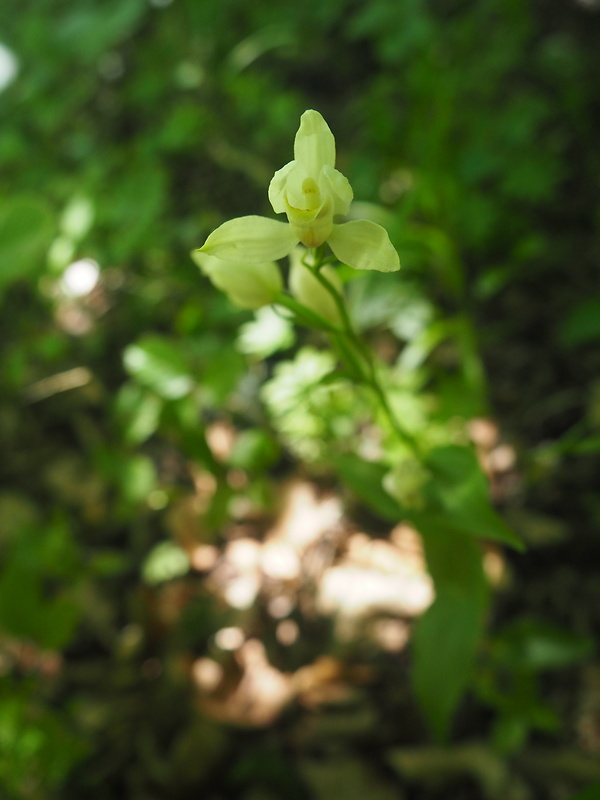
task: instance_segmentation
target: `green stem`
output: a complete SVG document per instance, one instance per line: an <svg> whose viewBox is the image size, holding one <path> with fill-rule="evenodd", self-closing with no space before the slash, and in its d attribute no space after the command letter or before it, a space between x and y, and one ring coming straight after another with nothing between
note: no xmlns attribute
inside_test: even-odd
<svg viewBox="0 0 600 800"><path fill-rule="evenodd" d="M292 297L284 292L280 292L277 296L274 302L277 305L284 307L293 312L298 322L313 328L324 330L330 333L337 332L337 329L327 320L312 310L300 303Z"/></svg>
<svg viewBox="0 0 600 800"><path fill-rule="evenodd" d="M312 250L314 264L310 265L303 260L303 264L312 271L315 277L333 298L339 311L347 346L345 350L354 350L356 357L354 362L365 366L360 371L364 383L371 388L377 398L382 409L392 428L399 439L410 448L417 457L421 457L420 449L417 442L401 425L391 407L385 390L380 381L373 356L369 348L359 337L354 330L343 297L336 288L321 272L322 267L330 261L317 250Z"/></svg>

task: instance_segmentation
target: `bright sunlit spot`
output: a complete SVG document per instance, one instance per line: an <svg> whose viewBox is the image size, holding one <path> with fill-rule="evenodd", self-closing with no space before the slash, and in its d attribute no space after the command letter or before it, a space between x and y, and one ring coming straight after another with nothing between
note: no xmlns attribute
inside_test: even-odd
<svg viewBox="0 0 600 800"><path fill-rule="evenodd" d="M222 650L236 650L240 648L244 642L245 638L244 634L241 628L232 626L220 629L215 635L215 643L218 648Z"/></svg>
<svg viewBox="0 0 600 800"><path fill-rule="evenodd" d="M90 293L97 284L100 273L100 269L98 263L92 259L86 258L75 261L67 266L60 282L60 286L63 293L67 296L73 298L83 297Z"/></svg>
<svg viewBox="0 0 600 800"><path fill-rule="evenodd" d="M18 72L18 61L12 52L4 45L0 42L0 91L3 91L14 79Z"/></svg>

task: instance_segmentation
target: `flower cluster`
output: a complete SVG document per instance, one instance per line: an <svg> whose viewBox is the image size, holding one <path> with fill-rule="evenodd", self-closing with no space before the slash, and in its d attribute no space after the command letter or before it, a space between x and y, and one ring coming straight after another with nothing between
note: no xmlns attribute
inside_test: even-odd
<svg viewBox="0 0 600 800"><path fill-rule="evenodd" d="M281 278L273 261L291 254L299 243L311 249L327 243L339 261L357 269L387 272L399 269L399 258L384 228L371 221L361 219L338 224L335 218L348 214L353 197L352 189L346 177L335 168L335 138L320 113L314 110L307 110L302 116L294 144L294 160L276 172L269 186L268 196L275 213L286 213L287 223L253 215L234 219L224 223L213 232L195 255L195 260L217 286L227 292L234 301L246 307L256 307L273 301L281 289ZM241 264L246 265L246 273L238 269Z"/></svg>

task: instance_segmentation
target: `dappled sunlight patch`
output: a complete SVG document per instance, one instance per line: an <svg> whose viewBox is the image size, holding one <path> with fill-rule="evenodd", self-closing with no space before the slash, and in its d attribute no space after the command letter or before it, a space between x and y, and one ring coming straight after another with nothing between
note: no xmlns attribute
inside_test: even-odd
<svg viewBox="0 0 600 800"><path fill-rule="evenodd" d="M265 544L262 549L261 562L262 570L267 577L282 581L293 580L299 577L301 569L301 564L297 554L292 546L283 542L272 541Z"/></svg>
<svg viewBox="0 0 600 800"><path fill-rule="evenodd" d="M340 523L342 516L342 505L339 497L331 495L320 498L315 485L302 481L297 481L290 486L286 494L282 512L270 534L272 539L278 539L287 541L295 547L301 550L317 540L326 531Z"/></svg>
<svg viewBox="0 0 600 800"><path fill-rule="evenodd" d="M400 580L398 575L371 568L361 567L348 563L328 570L321 583L319 594L319 609L324 613L337 614L337 634L343 638L352 638L356 631L357 624L366 618L377 613L388 613L412 617L422 614L433 600L433 589L428 575L418 576L407 573Z"/></svg>
<svg viewBox="0 0 600 800"><path fill-rule="evenodd" d="M516 471L517 461L517 456L515 448L511 443L502 441L501 433L496 421L488 418L476 418L469 421L467 428L470 438L475 446L479 462L489 481L491 498L496 502L503 502L517 491L521 481Z"/></svg>
<svg viewBox="0 0 600 800"><path fill-rule="evenodd" d="M410 636L410 625L405 620L389 617L387 618L380 618L372 621L368 627L367 632L383 651L395 653L402 651L408 643Z"/></svg>
<svg viewBox="0 0 600 800"><path fill-rule="evenodd" d="M282 619L291 613L295 606L295 602L291 595L282 594L278 594L269 600L267 607L268 613L275 619Z"/></svg>
<svg viewBox="0 0 600 800"><path fill-rule="evenodd" d="M350 697L355 685L369 682L373 677L373 671L368 667L357 665L347 665L335 657L328 655L318 656L315 661L297 670L293 677L294 692L301 704L309 708L313 708L323 705L343 702Z"/></svg>
<svg viewBox="0 0 600 800"><path fill-rule="evenodd" d="M237 626L233 626L229 627L223 628L216 632L214 639L216 647L225 651L235 651L241 648L245 640L245 636L243 630Z"/></svg>
<svg viewBox="0 0 600 800"><path fill-rule="evenodd" d="M210 692L216 689L222 681L224 673L223 667L216 660L206 657L202 657L194 661L192 667L192 677L194 682L201 691Z"/></svg>
<svg viewBox="0 0 600 800"><path fill-rule="evenodd" d="M250 538L241 538L230 542L226 545L221 559L210 574L207 586L225 601L231 608L242 609L249 608L254 602L261 587L261 576L259 568L260 551L261 547L260 543Z"/></svg>
<svg viewBox="0 0 600 800"><path fill-rule="evenodd" d="M193 568L200 572L208 571L214 567L219 557L219 552L218 548L212 545L199 545L192 548L190 556L190 562Z"/></svg>
<svg viewBox="0 0 600 800"><path fill-rule="evenodd" d="M333 656L323 655L292 673L279 670L270 663L264 645L256 638L245 639L241 629L231 628L219 632L231 647L221 648L232 653L232 659L222 664L211 658L196 659L191 666L191 678L196 688L200 710L216 719L245 727L262 727L272 724L286 707L294 701L309 709L344 702L351 697L355 686L370 682L374 675L370 668L358 665L347 665Z"/></svg>
<svg viewBox="0 0 600 800"><path fill-rule="evenodd" d="M500 588L505 587L509 579L508 567L503 553L497 546L488 543L485 546L483 557L483 568L486 576L491 586L495 588Z"/></svg>
<svg viewBox="0 0 600 800"><path fill-rule="evenodd" d="M226 461L229 457L232 451L236 436L234 427L227 421L223 420L219 420L208 426L206 430L206 440L215 458L220 461Z"/></svg>
<svg viewBox="0 0 600 800"><path fill-rule="evenodd" d="M291 646L299 639L300 631L298 624L293 620L289 619L285 619L278 624L276 630L276 638L279 643L285 646Z"/></svg>
<svg viewBox="0 0 600 800"><path fill-rule="evenodd" d="M192 598L203 594L213 598L226 610L226 624L212 634L207 651L190 662L189 670L203 711L216 719L238 725L260 727L272 723L289 703L296 702L310 708L347 701L357 684L370 681L371 671L358 664L350 665L328 654L331 632L339 641L354 642L394 657L406 647L411 635L412 623L433 602L433 587L425 562L421 538L415 529L404 522L395 526L386 538L372 536L367 530L353 530L344 516L341 496L300 478L280 486L280 510L273 520L264 515L239 519L232 516L222 530L220 542L204 525L212 498L220 490L211 475L205 483L201 470L193 478L198 492L177 502L167 514L169 526L190 567L187 588L178 580L161 587L160 616L162 624L172 625ZM321 641L322 655L290 672L282 671L274 660L276 650L267 652L268 641L295 659L308 633L307 625L331 624L330 633ZM238 433L227 423L218 423L211 434L213 453L225 459ZM490 570L497 569L490 555Z"/></svg>
<svg viewBox="0 0 600 800"><path fill-rule="evenodd" d="M160 586L159 619L163 625L173 625L193 597L211 597L225 610L224 625L212 633L206 651L189 660L188 673L197 691L201 710L213 719L247 727L260 727L271 724L292 701L308 708L348 702L357 685L371 681L372 671L359 663L350 664L328 653L332 634L340 641L352 642L394 657L409 643L413 620L425 611L433 600L432 582L426 570L421 539L413 527L401 522L385 538L375 537L365 530L353 531L344 517L340 495L299 478L282 486L279 514L272 520L264 515L231 521L222 528L220 541L205 526L205 516L210 506L210 494L219 491L213 479L205 487L201 471L194 479L202 491L176 502L167 516L172 534L191 568L184 581L178 579ZM312 626L326 633L312 662L297 666L298 655ZM276 661L288 652L297 668L286 671ZM237 435L226 427L222 429L228 442Z"/></svg>
<svg viewBox="0 0 600 800"><path fill-rule="evenodd" d="M202 711L217 719L241 726L262 727L272 724L292 698L293 693L291 676L280 671L269 663L263 644L258 639L249 639L240 643L235 652L235 668L231 668L229 676L225 671L219 672L217 662L211 662L216 666L209 666L206 659L202 659L200 664L196 662L193 669L193 675L198 691L199 705Z"/></svg>
<svg viewBox="0 0 600 800"><path fill-rule="evenodd" d="M417 563L413 552L406 559L400 547L391 542L372 539L364 533L357 533L350 537L347 544L347 552L338 564L326 570L319 585L318 594L318 608L323 613L337 615L337 633L343 638L353 638L361 622L377 614L393 614L399 616L415 617L423 613L433 600L433 587L430 577L425 570L423 561Z"/></svg>

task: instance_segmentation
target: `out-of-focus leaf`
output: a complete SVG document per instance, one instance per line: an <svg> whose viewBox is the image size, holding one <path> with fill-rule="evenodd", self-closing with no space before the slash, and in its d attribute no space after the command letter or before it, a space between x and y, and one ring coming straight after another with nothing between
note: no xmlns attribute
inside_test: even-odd
<svg viewBox="0 0 600 800"><path fill-rule="evenodd" d="M243 431L236 439L229 461L232 466L252 471L263 470L272 465L278 458L280 451L276 440L266 432L256 428Z"/></svg>
<svg viewBox="0 0 600 800"><path fill-rule="evenodd" d="M169 404L165 410L165 423L177 438L185 455L204 464L214 473L219 473L220 467L207 443L199 405L198 399L191 394ZM173 424L169 425L172 418Z"/></svg>
<svg viewBox="0 0 600 800"><path fill-rule="evenodd" d="M154 585L184 575L188 572L190 565L189 558L183 549L173 542L165 541L156 545L147 556L142 567L142 574L145 582Z"/></svg>
<svg viewBox="0 0 600 800"><path fill-rule="evenodd" d="M174 342L164 337L156 335L148 335L126 348L124 352L124 363L128 373L143 385L152 390L158 395L166 399L178 399L189 393L194 385L190 367L179 346Z"/></svg>
<svg viewBox="0 0 600 800"><path fill-rule="evenodd" d="M131 32L145 10L145 3L141 0L109 0L101 5L87 4L78 4L70 8L60 19L56 29L60 45L65 45L85 62L93 61L108 48L117 44Z"/></svg>
<svg viewBox="0 0 600 800"><path fill-rule="evenodd" d="M210 406L219 406L223 404L236 388L246 369L245 359L227 343L226 357L223 357L224 342L221 338L206 335L194 342L193 354L199 361L201 365L201 372L199 383L203 401Z"/></svg>
<svg viewBox="0 0 600 800"><path fill-rule="evenodd" d="M470 448L455 445L433 449L427 456L426 462L435 477L429 487L434 503L438 501L444 511L439 518L446 516L446 523L451 522L455 527L478 537L489 539L507 544L518 550L523 550L523 543L503 521L493 508L489 499L489 490L486 478L478 464L475 454Z"/></svg>
<svg viewBox="0 0 600 800"><path fill-rule="evenodd" d="M36 507L32 501L24 495L11 492L2 492L0 495L0 547L10 542L14 539L25 529L30 528L35 524L38 519L38 512Z"/></svg>
<svg viewBox="0 0 600 800"><path fill-rule="evenodd" d="M420 705L436 738L443 740L447 737L453 713L469 681L478 644L488 596L479 548L469 535L436 523L419 526L424 543L428 568L434 580L436 597L434 602L417 623L413 639L414 653L413 682Z"/></svg>
<svg viewBox="0 0 600 800"><path fill-rule="evenodd" d="M212 769L216 760L220 757L227 746L228 741L226 730L208 717L203 715L196 715L189 727L185 728L174 742L170 757L170 766L172 773L172 784L174 788L180 783L185 786L198 784Z"/></svg>
<svg viewBox="0 0 600 800"><path fill-rule="evenodd" d="M78 195L72 199L63 212L60 222L60 227L63 234L70 240L75 241L79 241L87 234L90 229L94 219L94 206L90 199L82 195Z"/></svg>
<svg viewBox="0 0 600 800"><path fill-rule="evenodd" d="M119 474L119 482L121 493L126 503L134 505L144 502L148 496L156 487L156 472L153 463L147 456L137 455L127 459L120 465Z"/></svg>
<svg viewBox="0 0 600 800"><path fill-rule="evenodd" d="M65 780L72 769L87 753L87 745L79 730L75 732L69 720L52 705L40 703L30 682L5 677L0 687L0 703L2 710L0 717L0 784L6 799L31 797L30 788L33 782L38 786L44 786L41 798L63 793Z"/></svg>
<svg viewBox="0 0 600 800"><path fill-rule="evenodd" d="M591 639L577 635L540 620L530 619L521 619L504 628L494 641L494 652L497 658L516 668L524 668L532 670L557 669L567 667L588 657L595 649Z"/></svg>
<svg viewBox="0 0 600 800"><path fill-rule="evenodd" d="M27 278L42 267L42 254L49 246L53 230L52 217L49 209L41 198L22 195L9 200L5 199L0 205L0 291L8 284L21 278Z"/></svg>
<svg viewBox="0 0 600 800"><path fill-rule="evenodd" d="M238 350L244 354L256 356L262 359L267 357L280 350L287 349L294 343L295 337L292 323L280 315L269 305L258 310L255 314L255 319L241 326L236 345Z"/></svg>
<svg viewBox="0 0 600 800"><path fill-rule="evenodd" d="M561 323L558 330L558 339L563 346L570 349L600 340L600 297L592 297L584 300L572 310Z"/></svg>
<svg viewBox="0 0 600 800"><path fill-rule="evenodd" d="M574 454L581 455L591 455L600 452L600 435L598 434L588 436L577 442L569 447L569 451Z"/></svg>
<svg viewBox="0 0 600 800"><path fill-rule="evenodd" d="M392 495L385 490L383 483L389 468L382 464L366 461L358 456L351 454L345 454L334 459L334 464L343 481L352 492L369 508L383 519L395 523L399 522L403 514L402 508Z"/></svg>
<svg viewBox="0 0 600 800"><path fill-rule="evenodd" d="M323 759L304 759L300 765L301 773L311 788L315 800L331 800L335 798L344 798L344 800L361 800L367 796L370 800L394 800L397 796L396 789L391 785L386 784L374 773L370 769L367 763L355 758L346 756Z"/></svg>
<svg viewBox="0 0 600 800"><path fill-rule="evenodd" d="M116 255L121 258L127 257L134 249L141 245L143 237L152 233L152 226L158 224L166 190L166 178L160 166L153 162L143 162L130 167L115 178L109 199L101 208L104 218L113 230Z"/></svg>
<svg viewBox="0 0 600 800"><path fill-rule="evenodd" d="M72 543L62 536L63 526L56 525L47 529L32 530L25 536L15 542L6 558L4 567L0 573L0 627L13 635L31 639L43 647L57 649L62 648L71 638L82 611L68 589L76 564L69 565L69 553ZM65 577L65 588L60 588L49 597L44 591L44 576ZM65 564L56 562L65 557ZM39 549L31 551L37 545Z"/></svg>
<svg viewBox="0 0 600 800"><path fill-rule="evenodd" d="M164 401L156 394L134 383L126 383L121 389L117 397L116 407L118 416L123 420L126 440L133 444L139 444L147 440L157 430Z"/></svg>
<svg viewBox="0 0 600 800"><path fill-rule="evenodd" d="M568 800L600 800L600 781L587 787L570 798Z"/></svg>
<svg viewBox="0 0 600 800"><path fill-rule="evenodd" d="M95 575L102 577L108 577L124 573L129 567L130 563L128 555L115 550L104 550L93 554L90 559L89 564L90 568Z"/></svg>

